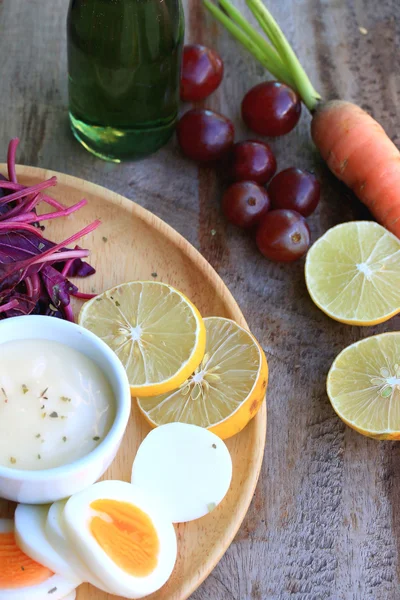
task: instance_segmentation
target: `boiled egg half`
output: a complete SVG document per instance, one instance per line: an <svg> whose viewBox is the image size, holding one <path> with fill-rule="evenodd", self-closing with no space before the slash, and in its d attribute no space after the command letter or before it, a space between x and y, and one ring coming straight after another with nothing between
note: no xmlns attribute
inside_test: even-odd
<svg viewBox="0 0 400 600"><path fill-rule="evenodd" d="M75 575L83 582L87 582L101 590L106 592L110 592L88 567L77 553L73 545L67 535L65 529L62 516L67 500L65 499L53 503L49 508L45 524L45 535L52 546L65 563L67 563Z"/></svg>
<svg viewBox="0 0 400 600"><path fill-rule="evenodd" d="M17 545L14 532L14 521L9 519L0 519L0 600L42 600L46 598L53 600L61 600L74 592L77 582L71 582L54 573L48 568L36 562L26 555Z"/></svg>
<svg viewBox="0 0 400 600"><path fill-rule="evenodd" d="M39 563L44 565L54 572L61 575L71 581L75 582L77 587L83 580L83 578L79 578L71 565L71 556L64 558L55 548L50 542L46 534L46 523L49 510L49 506L19 504L16 509L14 517L15 527L15 536L18 546L31 558Z"/></svg>
<svg viewBox="0 0 400 600"><path fill-rule="evenodd" d="M200 518L213 511L226 495L232 479L232 460L226 444L216 435L204 428L189 424L172 423L160 426L150 432L140 446L134 461L132 471L132 484L146 491L150 496L159 500L173 523L185 522Z"/></svg>
<svg viewBox="0 0 400 600"><path fill-rule="evenodd" d="M177 554L177 544L175 531L171 522L163 513L159 505L155 503L149 495L128 483L119 481L103 481L92 486L70 498L66 504L62 515L63 527L76 552L94 575L113 593L131 599L141 598L154 592L164 585L172 573Z"/></svg>

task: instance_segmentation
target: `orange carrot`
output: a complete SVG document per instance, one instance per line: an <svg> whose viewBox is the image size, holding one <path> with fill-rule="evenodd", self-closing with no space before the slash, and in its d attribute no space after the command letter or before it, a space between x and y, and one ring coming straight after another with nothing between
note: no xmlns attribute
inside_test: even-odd
<svg viewBox="0 0 400 600"><path fill-rule="evenodd" d="M320 105L315 112L311 126L312 137L322 156L331 171L352 190L367 207L378 221L394 234L400 237L400 152L386 134L382 127L367 113L355 104L343 101L332 101Z"/></svg>
<svg viewBox="0 0 400 600"><path fill-rule="evenodd" d="M349 186L380 223L400 238L400 153L379 124L361 108L349 102L339 101L322 102L285 36L270 12L261 0L245 0L268 40L264 39L235 7L230 0L218 0L223 10L211 0L202 0L206 7L221 24L265 67L278 79L296 90L313 117L311 127L313 139L330 169L338 178Z"/></svg>

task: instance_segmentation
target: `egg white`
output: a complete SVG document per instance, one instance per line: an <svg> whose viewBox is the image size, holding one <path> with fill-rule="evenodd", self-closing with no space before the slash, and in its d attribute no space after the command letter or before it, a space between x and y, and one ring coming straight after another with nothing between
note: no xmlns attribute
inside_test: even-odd
<svg viewBox="0 0 400 600"><path fill-rule="evenodd" d="M71 542L82 559L112 593L131 599L138 599L157 591L167 581L171 574L175 564L177 553L177 544L175 531L171 521L165 518L161 510L145 493L128 483L119 481L102 481L71 497L66 504L62 517L66 532ZM132 576L118 566L114 562L97 542L90 530L90 524L95 512L91 507L92 502L100 499L126 502L132 504L147 514L156 530L159 540L159 549L157 566L149 575L140 577Z"/></svg>
<svg viewBox="0 0 400 600"><path fill-rule="evenodd" d="M91 572L89 568L77 553L67 536L63 524L62 515L68 499L64 499L53 503L49 508L45 525L45 534L50 543L59 555L63 558L65 562L69 564L76 577L80 579L80 582L88 582L99 589L108 593L111 592L102 583L100 579L95 574Z"/></svg>
<svg viewBox="0 0 400 600"><path fill-rule="evenodd" d="M0 600L41 600L45 599L58 600L62 600L74 591L76 584L65 579L59 575L55 574L50 577L45 581L40 584L23 588L7 589L0 589ZM0 533L9 533L14 531L14 521L10 519L0 519Z"/></svg>
<svg viewBox="0 0 400 600"><path fill-rule="evenodd" d="M177 523L190 521L204 516L210 512L222 501L229 489L232 477L232 460L226 444L218 437L208 430L198 426L180 423L172 423L157 427L148 434L140 446L132 467L132 484L146 491L151 497L158 498L172 522Z"/></svg>
<svg viewBox="0 0 400 600"><path fill-rule="evenodd" d="M64 577L78 586L83 580L77 576L76 571L71 567L70 563L61 556L48 540L45 529L49 509L49 505L33 505L19 504L14 514L15 535L16 541L20 548L30 557L37 562L45 566L55 573Z"/></svg>

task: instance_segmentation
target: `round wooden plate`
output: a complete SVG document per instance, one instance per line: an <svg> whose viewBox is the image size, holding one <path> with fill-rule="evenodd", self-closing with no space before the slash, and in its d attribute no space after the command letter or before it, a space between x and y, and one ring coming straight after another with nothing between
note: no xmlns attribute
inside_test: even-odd
<svg viewBox="0 0 400 600"><path fill-rule="evenodd" d="M87 206L69 217L46 223L46 236L59 242L97 218L102 220L102 226L79 243L83 247L90 249L90 262L97 270L96 275L80 281L80 291L99 292L125 281L154 279L172 284L184 292L198 307L203 316L217 315L231 318L246 327L246 322L238 306L224 283L205 259L180 235L160 219L131 201L104 188L74 177L35 168L19 166L17 170L19 182L33 185L56 174L59 184L48 192L67 205L75 203L84 197L89 201ZM258 414L241 433L226 441L233 460L233 478L231 488L220 506L206 517L177 527L178 557L173 575L163 588L147 598L153 600L186 600L210 573L227 549L240 526L253 496L263 459L266 431L266 407L265 401ZM149 429L133 404L130 422L120 451L104 478L129 481L133 459L140 443ZM77 600L117 600L115 596L108 595L84 583L78 589ZM0 500L0 516L8 516L14 508ZM0 172L6 173L5 165L0 165Z"/></svg>

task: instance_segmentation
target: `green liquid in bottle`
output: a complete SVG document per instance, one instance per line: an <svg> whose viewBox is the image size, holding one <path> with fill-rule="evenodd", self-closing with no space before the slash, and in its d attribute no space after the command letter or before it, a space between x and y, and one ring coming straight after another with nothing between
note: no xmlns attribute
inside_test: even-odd
<svg viewBox="0 0 400 600"><path fill-rule="evenodd" d="M166 143L172 135L178 114L180 66L184 32L184 19L180 0L71 0L69 9L67 26L69 83L70 121L74 135L90 152L104 159L116 161L139 158L154 152Z"/></svg>

